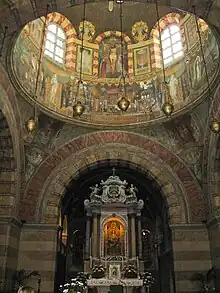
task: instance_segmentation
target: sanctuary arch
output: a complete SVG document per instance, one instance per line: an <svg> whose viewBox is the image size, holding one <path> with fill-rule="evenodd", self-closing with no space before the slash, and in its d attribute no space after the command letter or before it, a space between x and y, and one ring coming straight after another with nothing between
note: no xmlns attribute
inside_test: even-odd
<svg viewBox="0 0 220 293"><path fill-rule="evenodd" d="M118 131L100 131L76 138L55 151L42 162L30 180L26 188L24 196L21 201L20 212L20 218L27 223L22 228L18 263L23 265L24 269L35 267L43 277L42 292L50 292L54 285L57 248L57 229L60 203L66 192L70 181L81 176L85 170L99 169L105 162L113 167L124 166L128 169L142 173L154 182L155 187L162 195L168 206L169 222L171 226L172 234L175 274L181 278L181 270L178 266L185 266L184 271L190 270L190 263L186 262L180 264L179 255L188 249L183 244L180 249L179 244L183 236L187 243L194 243L193 237L199 236L201 240L197 241L198 246L206 244L200 249L210 250L206 228L201 222L205 216L204 199L200 188L191 171L179 157L174 155L162 145L148 138L133 133ZM187 279L183 282L177 280L177 292L183 292L185 286L190 286L191 280ZM195 271L201 267L201 263L192 252L190 259L194 259ZM210 258L204 255L203 267L210 267ZM28 242L31 241L33 250L31 254L27 251ZM45 247L45 251L38 252L39 245ZM43 246L46 240L48 246Z"/></svg>
<svg viewBox="0 0 220 293"><path fill-rule="evenodd" d="M180 214L179 211L174 214L179 219L174 221L174 223L184 223L191 222L198 223L202 221L205 215L204 206L204 199L201 190L192 173L182 160L173 154L162 145L145 137L131 133L125 132L116 132L110 131L108 132L98 132L78 138L68 143L53 153L41 164L28 184L23 201L23 206L20 212L21 217L30 221L37 219L44 222L48 214L44 212L51 209L47 206L48 202L54 202L54 212L58 207L60 198L64 192L69 180L79 173L82 168L87 168L98 161L107 160L123 160L136 165L152 175L159 183L164 194L171 194L175 198L183 198L175 200L184 212ZM172 199L167 195L167 199L171 206ZM194 196L189 196L189 191L193 192ZM30 197L32 195L28 203L24 200ZM177 209L170 207L170 210L177 211ZM56 213L53 223L56 222ZM167 174L172 177L167 179ZM192 201L196 200L196 206ZM174 171L169 171L171 167ZM47 210L42 211L42 207ZM108 151L105 150L108 146Z"/></svg>

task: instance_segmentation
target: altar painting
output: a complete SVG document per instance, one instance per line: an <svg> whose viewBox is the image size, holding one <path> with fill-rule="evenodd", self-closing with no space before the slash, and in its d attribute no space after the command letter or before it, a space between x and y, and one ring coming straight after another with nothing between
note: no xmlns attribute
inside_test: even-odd
<svg viewBox="0 0 220 293"><path fill-rule="evenodd" d="M135 75L139 75L146 74L151 72L150 54L149 47L147 46L146 47L136 48L135 48L133 52L134 52L134 69Z"/></svg>
<svg viewBox="0 0 220 293"><path fill-rule="evenodd" d="M124 248L124 244L125 230L123 225L120 220L116 218L108 221L104 224L104 255L107 256L123 256L125 253Z"/></svg>
<svg viewBox="0 0 220 293"><path fill-rule="evenodd" d="M104 39L99 49L99 77L104 78L116 78L120 77L121 73L122 66L121 49L121 42L120 38L114 37L110 37L105 39ZM128 68L127 62L128 64L127 55L127 47L125 43L124 44L123 48L124 64L124 69L126 73Z"/></svg>

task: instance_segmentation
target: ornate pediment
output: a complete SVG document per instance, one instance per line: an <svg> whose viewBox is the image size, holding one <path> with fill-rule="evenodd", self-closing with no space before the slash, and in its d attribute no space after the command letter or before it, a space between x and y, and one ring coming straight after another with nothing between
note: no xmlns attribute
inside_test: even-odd
<svg viewBox="0 0 220 293"><path fill-rule="evenodd" d="M113 174L107 178L107 180L103 180L98 184L92 187L90 187L91 191L90 196L90 204L96 205L107 204L116 203L120 204L124 203L128 204L137 203L137 199L136 192L139 190L131 184L130 187L126 180L121 181L120 177L115 174L115 168L113 168ZM88 206L88 199L86 202Z"/></svg>

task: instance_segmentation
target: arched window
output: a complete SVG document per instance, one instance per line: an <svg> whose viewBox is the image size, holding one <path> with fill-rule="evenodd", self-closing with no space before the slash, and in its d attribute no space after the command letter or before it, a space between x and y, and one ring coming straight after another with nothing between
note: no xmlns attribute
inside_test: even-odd
<svg viewBox="0 0 220 293"><path fill-rule="evenodd" d="M66 41L66 37L65 33L61 27L54 23L50 23L47 27L46 41L45 45L45 49L44 53L55 61L60 63L63 64L64 64L65 59Z"/></svg>
<svg viewBox="0 0 220 293"><path fill-rule="evenodd" d="M165 65L167 65L176 59L178 59L182 57L183 55L183 49L179 25L175 24L171 24L162 31L161 35L162 47L164 62Z"/></svg>

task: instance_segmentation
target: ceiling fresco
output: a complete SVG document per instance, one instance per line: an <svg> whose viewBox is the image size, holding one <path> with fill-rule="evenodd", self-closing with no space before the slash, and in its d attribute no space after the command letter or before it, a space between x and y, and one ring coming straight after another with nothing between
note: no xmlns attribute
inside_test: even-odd
<svg viewBox="0 0 220 293"><path fill-rule="evenodd" d="M78 83L80 76L80 66L82 38L82 23L78 14L78 22L58 13L50 13L47 18L47 28L43 43L43 56L40 68L36 99L35 98L36 83L39 60L44 18L38 19L26 25L18 36L13 49L11 57L13 69L13 82L20 90L25 98L35 103L48 114L64 121L73 122L96 126L112 126L145 124L161 120L165 118L161 108L164 101L163 78L162 63L159 42L158 25L152 21L152 15L150 21L137 17L135 22L126 23L123 35L123 58L121 58L121 34L119 30L119 18L116 7L112 16L112 29L101 31L97 19L94 24L88 16L85 23L82 63L82 76L83 84L80 90L85 92L85 96L80 101L86 106L86 110L80 118L73 117L72 106L80 99L76 96ZM163 16L160 21L160 26L162 30L174 24L178 25L180 30L182 49L182 54L172 62L166 65L166 76L175 114L181 113L200 100L207 89L207 85L204 64L195 22L194 16L187 14L172 12ZM204 54L211 84L217 75L219 63L219 49L214 35L203 20L199 20ZM122 113L116 104L121 96L121 76L122 60L126 74L125 79L127 94L130 104L126 113ZM47 34L61 27L59 41L66 48L57 53L51 54L51 47L47 43ZM131 3L128 8L132 10ZM71 10L73 14L75 8Z"/></svg>

